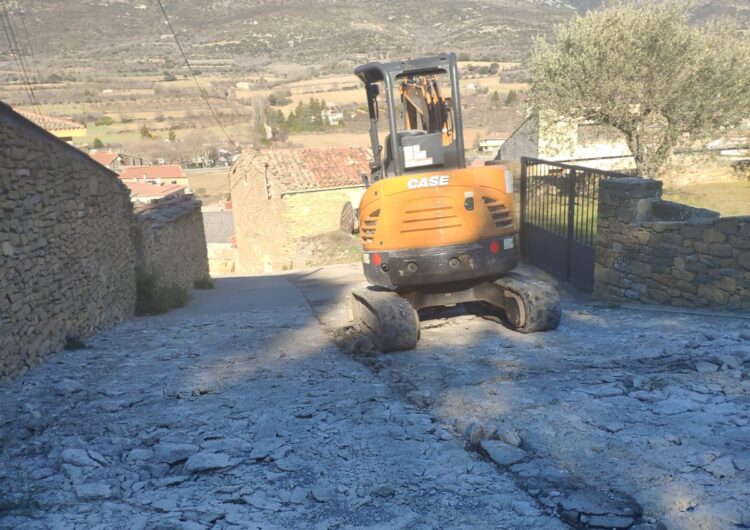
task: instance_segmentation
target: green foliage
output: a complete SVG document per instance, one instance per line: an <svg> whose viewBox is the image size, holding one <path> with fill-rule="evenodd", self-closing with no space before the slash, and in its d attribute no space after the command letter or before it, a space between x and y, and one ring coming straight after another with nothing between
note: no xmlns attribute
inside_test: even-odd
<svg viewBox="0 0 750 530"><path fill-rule="evenodd" d="M499 71L499 64L494 62L490 64L489 69L489 74L494 75L496 75Z"/></svg>
<svg viewBox="0 0 750 530"><path fill-rule="evenodd" d="M327 120L323 117L322 113L326 108L326 104L324 100L319 100L312 97L307 105L302 101L299 102L295 110L291 113L286 121L286 132L305 132L318 131L326 129L328 125Z"/></svg>
<svg viewBox="0 0 750 530"><path fill-rule="evenodd" d="M175 129L170 129L168 133L168 140L171 142L175 142L177 138L176 133L174 130Z"/></svg>
<svg viewBox="0 0 750 530"><path fill-rule="evenodd" d="M498 106L500 101L500 97L499 93L496 89L492 94L490 98L490 100L493 106L496 107Z"/></svg>
<svg viewBox="0 0 750 530"><path fill-rule="evenodd" d="M175 81L176 81L176 76L171 73L165 70L163 80L168 82Z"/></svg>
<svg viewBox="0 0 750 530"><path fill-rule="evenodd" d="M158 286L154 276L146 274L141 271L137 271L136 278L136 300L135 315L155 315L164 313L172 309L186 306L189 301L189 293L183 288L176 286Z"/></svg>
<svg viewBox="0 0 750 530"><path fill-rule="evenodd" d="M104 144L101 139L97 137L97 138L94 139L93 144L93 148L97 149L101 149L104 148Z"/></svg>
<svg viewBox="0 0 750 530"><path fill-rule="evenodd" d="M284 106L289 104L293 101L290 98L291 94L291 90L285 89L287 90L277 90L271 93L268 97L268 101L269 105L274 106Z"/></svg>
<svg viewBox="0 0 750 530"><path fill-rule="evenodd" d="M216 289L213 280L209 277L200 279L194 281L194 289L205 290Z"/></svg>
<svg viewBox="0 0 750 530"><path fill-rule="evenodd" d="M139 130L141 139L153 138L153 136L148 126L144 123Z"/></svg>
<svg viewBox="0 0 750 530"><path fill-rule="evenodd" d="M87 348L85 343L79 336L75 335L70 335L65 338L64 350L78 350Z"/></svg>
<svg viewBox="0 0 750 530"><path fill-rule="evenodd" d="M750 113L750 43L732 26L695 27L689 23L690 14L683 3L674 1L652 6L633 0L617 2L612 7L577 17L555 29L556 42L551 45L538 38L529 64L532 80L530 107L555 119L588 120L614 127L624 135L641 175L652 179L660 175L679 140L686 134L707 135L720 128L733 126Z"/></svg>
<svg viewBox="0 0 750 530"><path fill-rule="evenodd" d="M115 122L113 118L109 116L105 115L100 117L95 121L95 125L98 126L110 126L114 124Z"/></svg>
<svg viewBox="0 0 750 530"><path fill-rule="evenodd" d="M512 88L508 93L506 97L504 105L507 107L510 107L516 104L518 99L518 95L516 91Z"/></svg>

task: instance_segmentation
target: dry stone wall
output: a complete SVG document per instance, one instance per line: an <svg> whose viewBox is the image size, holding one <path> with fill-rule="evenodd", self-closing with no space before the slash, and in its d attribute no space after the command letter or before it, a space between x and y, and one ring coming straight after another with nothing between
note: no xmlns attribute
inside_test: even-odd
<svg viewBox="0 0 750 530"><path fill-rule="evenodd" d="M132 313L135 301L135 252L131 238L132 209L127 189L119 181L116 174L26 120L0 103L0 378L22 372L48 353L62 348L67 337L85 337L97 330L126 318Z"/></svg>
<svg viewBox="0 0 750 530"><path fill-rule="evenodd" d="M606 299L623 301L627 300L690 307L711 307L725 309L750 309L750 217L736 217L720 218L718 213L661 200L662 182L635 178L624 178L601 182L596 246L595 295Z"/></svg>
<svg viewBox="0 0 750 530"><path fill-rule="evenodd" d="M201 202L189 196L172 196L139 207L136 213L137 222L134 237L137 253L137 266L145 273L154 277L157 285L181 287L188 290L192 288L195 281L209 278L208 260L201 206Z"/></svg>

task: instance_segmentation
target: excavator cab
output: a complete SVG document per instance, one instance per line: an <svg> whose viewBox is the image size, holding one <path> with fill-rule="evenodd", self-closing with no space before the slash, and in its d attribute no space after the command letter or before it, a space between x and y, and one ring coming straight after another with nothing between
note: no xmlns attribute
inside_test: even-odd
<svg viewBox="0 0 750 530"><path fill-rule="evenodd" d="M437 168L453 169L465 167L465 161L457 65L455 53L389 63L368 63L357 68L354 73L365 83L370 121L370 135L373 158L371 180L376 181L389 176L399 176ZM387 126L387 134L381 139L380 131ZM381 121L380 108L385 107L386 113Z"/></svg>
<svg viewBox="0 0 750 530"><path fill-rule="evenodd" d="M479 304L499 313L514 330L529 332L556 328L561 318L558 294L551 286L527 279L513 272L520 259L518 232L514 219L513 178L503 165L466 166L457 61L454 53L385 63L374 62L357 67L354 72L365 85L370 123L370 138L373 156L365 192L356 211L363 251L363 270L371 287L353 292L350 301L350 315L360 329L368 330L373 342L383 351L413 349L419 337L420 309L465 303ZM349 203L342 212L342 227L346 226L355 209Z"/></svg>

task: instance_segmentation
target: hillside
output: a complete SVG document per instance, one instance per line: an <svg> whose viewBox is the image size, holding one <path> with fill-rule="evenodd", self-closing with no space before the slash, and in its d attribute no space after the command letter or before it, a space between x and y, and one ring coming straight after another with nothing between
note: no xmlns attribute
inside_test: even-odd
<svg viewBox="0 0 750 530"><path fill-rule="evenodd" d="M194 57L211 58L280 58L292 62L313 60L319 62L344 58L356 60L365 57L420 53L448 48L486 54L496 59L513 60L523 57L529 46L533 35L544 32L550 24L569 15L571 9L543 3L507 0L429 0L430 20L424 21L408 0L376 0L365 3L355 0L264 0L249 2L238 0L165 0L164 4L174 26ZM69 58L86 53L96 53L99 58L157 58L174 54L174 45L165 35L168 31L153 0L67 0L62 10L59 0L30 0L24 3L27 21L37 52L44 54L64 54Z"/></svg>
<svg viewBox="0 0 750 530"><path fill-rule="evenodd" d="M357 61L388 57L409 56L450 49L481 58L504 61L522 60L528 53L534 36L548 34L553 24L567 18L575 12L598 7L603 0L429 0L423 9L415 9L415 2L406 0L254 0L163 0L164 5L190 56L196 60L229 60L232 68L251 68L269 60L334 67L339 60ZM18 26L22 9L35 52L56 71L96 64L91 70L121 71L157 69L179 58L155 0L65 0L26 0L11 2L11 20ZM744 0L698 0L695 15L701 19L719 15L747 22L750 18L750 5ZM2 48L0 58L9 60L8 51Z"/></svg>

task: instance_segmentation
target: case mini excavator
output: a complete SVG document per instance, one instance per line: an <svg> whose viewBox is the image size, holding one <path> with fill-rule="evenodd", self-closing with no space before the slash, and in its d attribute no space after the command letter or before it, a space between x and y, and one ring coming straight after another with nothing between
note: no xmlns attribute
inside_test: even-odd
<svg viewBox="0 0 750 530"><path fill-rule="evenodd" d="M376 346L383 352L414 349L419 338L419 311L426 308L472 302L501 318L514 329L524 333L557 328L561 317L559 298L553 286L512 273L519 263L518 231L514 223L513 182L511 173L501 164L466 168L457 64L455 53L388 63L370 63L357 67L354 72L364 83L367 96L373 157L370 176L362 176L368 186L358 207L358 227L363 247L363 268L370 287L353 292L350 301L351 315L357 325L367 329ZM387 123L381 122L380 105L384 103Z"/></svg>

